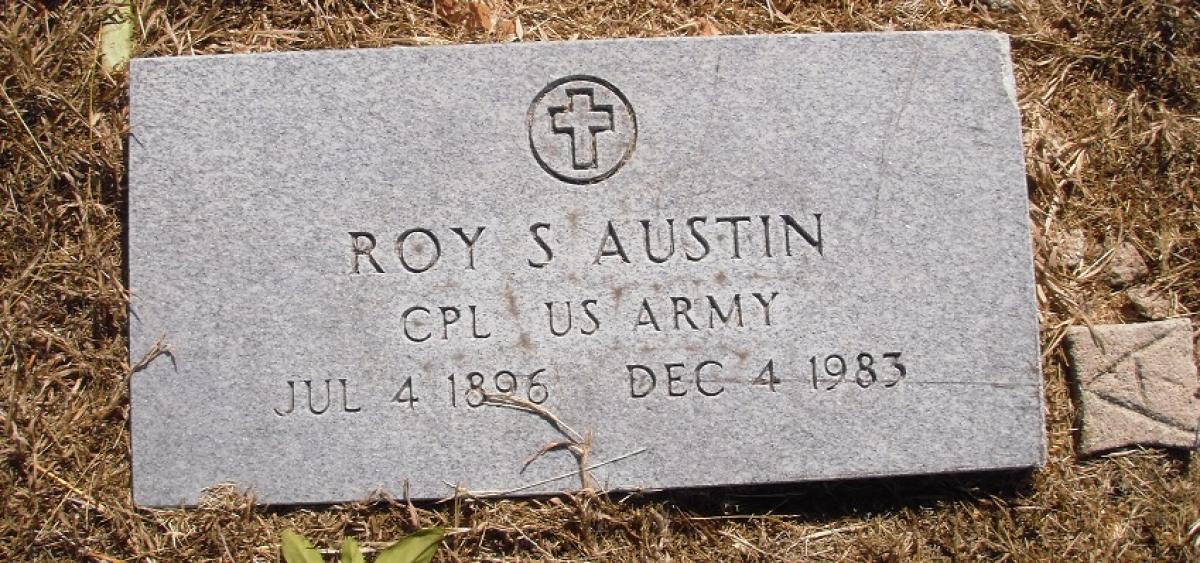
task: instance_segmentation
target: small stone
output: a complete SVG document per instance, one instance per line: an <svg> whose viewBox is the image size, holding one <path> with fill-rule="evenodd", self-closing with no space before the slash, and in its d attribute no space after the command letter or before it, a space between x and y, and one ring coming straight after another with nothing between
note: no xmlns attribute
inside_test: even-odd
<svg viewBox="0 0 1200 563"><path fill-rule="evenodd" d="M1134 445L1152 445L1190 449L1197 449L1197 428L1200 421L1200 400L1197 396L1197 371L1193 360L1194 348L1190 321L1185 318L1146 323L1069 328L1066 340L1073 376L1073 385L1080 412L1080 434L1078 449L1082 456Z"/></svg>
<svg viewBox="0 0 1200 563"><path fill-rule="evenodd" d="M1082 263L1087 249L1087 241L1084 231L1077 229L1066 231L1061 231L1055 234L1051 240L1053 246L1050 252L1051 263L1065 270L1072 270L1079 267Z"/></svg>
<svg viewBox="0 0 1200 563"><path fill-rule="evenodd" d="M1106 272L1106 280L1111 287L1118 288L1129 286L1144 277L1149 273L1147 265L1135 246L1130 243L1126 242L1120 244L1113 252L1110 258Z"/></svg>
<svg viewBox="0 0 1200 563"><path fill-rule="evenodd" d="M1125 291L1135 312L1143 318L1151 320L1163 320L1172 314L1172 308L1170 300L1147 286L1138 286Z"/></svg>

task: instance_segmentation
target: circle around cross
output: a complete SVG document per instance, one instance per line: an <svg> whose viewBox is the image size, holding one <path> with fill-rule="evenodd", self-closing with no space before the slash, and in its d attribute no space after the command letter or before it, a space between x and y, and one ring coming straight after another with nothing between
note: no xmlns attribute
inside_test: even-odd
<svg viewBox="0 0 1200 563"><path fill-rule="evenodd" d="M571 184L594 184L611 176L632 157L637 138L636 116L627 98L611 83L593 76L573 75L552 81L533 98L527 114L527 126L531 152L540 166L553 177Z"/></svg>

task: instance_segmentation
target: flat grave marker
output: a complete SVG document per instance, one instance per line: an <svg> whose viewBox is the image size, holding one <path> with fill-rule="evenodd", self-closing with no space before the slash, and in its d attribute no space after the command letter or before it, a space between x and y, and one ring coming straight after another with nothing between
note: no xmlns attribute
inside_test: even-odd
<svg viewBox="0 0 1200 563"><path fill-rule="evenodd" d="M565 448L525 462L551 441L589 442L587 462L594 486L622 490L782 482L1029 467L1045 461L1041 377L1021 133L1007 37L981 31L634 40L335 51L141 59L132 62L129 219L130 359L135 364L161 339L170 352L132 374L132 490L140 505L193 504L208 486L234 482L267 504L354 501L377 491L426 499L450 496L455 486L525 495L579 488L578 459Z"/></svg>

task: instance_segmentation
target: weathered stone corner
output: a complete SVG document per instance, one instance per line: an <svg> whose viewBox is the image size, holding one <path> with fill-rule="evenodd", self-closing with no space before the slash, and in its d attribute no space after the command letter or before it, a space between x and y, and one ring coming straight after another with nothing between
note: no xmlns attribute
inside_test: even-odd
<svg viewBox="0 0 1200 563"><path fill-rule="evenodd" d="M1080 432L1077 451L1083 456L1134 445L1149 445L1193 449L1199 445L1197 432L1200 421L1200 403L1191 324L1187 318L1145 323L1070 328L1066 339L1073 375L1073 388L1079 410Z"/></svg>

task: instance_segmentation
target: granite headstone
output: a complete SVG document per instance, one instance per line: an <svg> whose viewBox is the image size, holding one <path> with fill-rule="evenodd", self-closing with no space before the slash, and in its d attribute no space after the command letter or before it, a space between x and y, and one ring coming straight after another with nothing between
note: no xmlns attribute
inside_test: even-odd
<svg viewBox="0 0 1200 563"><path fill-rule="evenodd" d="M783 482L1030 467L1045 459L1038 332L1020 124L1007 37L982 31L663 39L382 49L138 59L131 66L128 239L131 365L159 345L168 352L140 364L131 379L133 492L139 505L192 504L211 486L232 482L268 504L358 500L375 492L434 499L465 489L531 495L590 486L626 490Z"/></svg>

